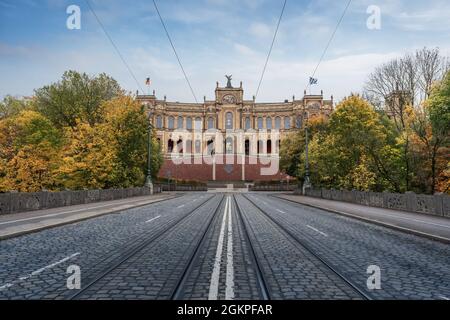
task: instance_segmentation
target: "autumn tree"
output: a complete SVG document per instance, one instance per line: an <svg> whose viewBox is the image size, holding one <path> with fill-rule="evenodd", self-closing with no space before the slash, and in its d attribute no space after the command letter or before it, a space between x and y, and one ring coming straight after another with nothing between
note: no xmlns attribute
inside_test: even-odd
<svg viewBox="0 0 450 320"><path fill-rule="evenodd" d="M304 162L305 144L305 130L297 130L286 137L280 147L280 169L292 177L298 177L299 181L303 183L304 175L304 168L305 160ZM317 134L325 132L328 128L328 120L323 116L316 116L308 121L309 138L311 139Z"/></svg>
<svg viewBox="0 0 450 320"><path fill-rule="evenodd" d="M146 172L148 119L144 108L130 97L126 96L121 96L105 102L100 106L104 113L102 122L92 125L80 122L75 128L67 129L70 143L64 148L61 166L58 171L58 180L64 188L72 189L107 188L130 187L144 184ZM153 135L152 147L153 151L152 171L155 177L158 172L162 162L158 143Z"/></svg>
<svg viewBox="0 0 450 320"><path fill-rule="evenodd" d="M436 191L445 192L449 192L449 186L450 182L448 174L448 169L450 158L450 74L449 71L446 76L441 82L437 82L431 90L430 97L424 104L422 108L415 109L410 120L410 126L414 135L413 151L415 159L417 163L416 184L420 189L418 190L433 194Z"/></svg>
<svg viewBox="0 0 450 320"><path fill-rule="evenodd" d="M31 192L54 188L55 184L53 177L53 172L56 168L55 162L57 158L58 151L62 143L62 138L59 131L55 128L49 120L42 115L34 111L28 110L21 112L15 116L6 118L0 121L0 163L1 167L0 172L0 191L16 190L22 192Z"/></svg>
<svg viewBox="0 0 450 320"><path fill-rule="evenodd" d="M31 102L25 99L19 99L8 95L0 103L0 119L4 119L10 117L18 115L20 112L30 108Z"/></svg>
<svg viewBox="0 0 450 320"><path fill-rule="evenodd" d="M385 126L379 115L368 102L358 96L353 95L343 100L336 108L336 111L330 116L329 129L326 133L314 136L310 146L310 167L313 184L326 187L364 190L387 189L398 191L402 189L398 178L399 152L395 135L391 132L390 128Z"/></svg>

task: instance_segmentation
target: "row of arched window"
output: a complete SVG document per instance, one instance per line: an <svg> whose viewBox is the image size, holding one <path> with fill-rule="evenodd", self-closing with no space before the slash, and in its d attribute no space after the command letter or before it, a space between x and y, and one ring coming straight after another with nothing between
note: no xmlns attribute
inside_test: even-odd
<svg viewBox="0 0 450 320"><path fill-rule="evenodd" d="M199 131L203 129L203 123L201 117L196 117L193 121L193 117L187 117L185 125L184 124L184 118L180 116L177 118L175 126L175 117L169 115L168 120L168 130L181 129L193 130L193 124L195 129ZM265 117L265 127L264 125L264 117L258 117L256 122L256 128L259 130L266 129L270 130L274 129L278 130L282 129L281 125L284 120L284 129L291 129L291 117L284 117L284 119L278 116L273 119L270 117ZM225 129L234 129L234 124L233 113L227 112L225 119ZM158 115L156 118L156 128L161 129L164 127L162 115ZM207 129L215 129L215 121L213 117L209 117L207 120ZM244 121L244 129L248 130L252 129L252 125L250 117L246 117ZM297 116L295 126L297 128L302 128L302 118Z"/></svg>
<svg viewBox="0 0 450 320"><path fill-rule="evenodd" d="M199 154L203 151L201 149L202 144L200 140L196 140L194 146L193 145L192 140L187 140L185 145L187 150L184 150L183 140L179 139L175 144L174 140L168 139L167 152L170 153L177 152L181 154L185 153L189 154L194 153ZM263 140L258 140L257 145L257 154L265 153L266 154L271 154L274 152L271 139L265 141ZM224 142L224 149L225 153L230 154L234 153L235 146L233 138L229 137ZM215 152L214 149L214 140L209 140L206 145L207 149L207 153L211 155ZM249 139L246 139L244 148L246 156L250 155L251 143ZM276 150L280 150L281 143L279 139L276 142Z"/></svg>

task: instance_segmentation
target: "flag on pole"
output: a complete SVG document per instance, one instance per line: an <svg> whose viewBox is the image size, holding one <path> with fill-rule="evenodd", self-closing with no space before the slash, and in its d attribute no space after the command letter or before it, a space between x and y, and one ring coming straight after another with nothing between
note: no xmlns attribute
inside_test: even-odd
<svg viewBox="0 0 450 320"><path fill-rule="evenodd" d="M310 78L310 82L309 80L310 85L314 85L318 83L318 79L311 77Z"/></svg>
<svg viewBox="0 0 450 320"><path fill-rule="evenodd" d="M151 81L150 77L147 77L146 80L146 85L149 86L151 85Z"/></svg>

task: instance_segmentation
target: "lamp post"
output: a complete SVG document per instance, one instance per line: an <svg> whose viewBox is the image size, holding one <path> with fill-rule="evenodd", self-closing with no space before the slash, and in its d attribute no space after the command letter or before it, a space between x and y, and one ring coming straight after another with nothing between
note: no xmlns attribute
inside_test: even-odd
<svg viewBox="0 0 450 320"><path fill-rule="evenodd" d="M305 128L305 176L303 186L303 195L307 194L306 193L306 189L312 188L310 180L309 161L309 136L308 125L306 125Z"/></svg>
<svg viewBox="0 0 450 320"><path fill-rule="evenodd" d="M151 174L151 159L152 153L151 155L152 143L152 134L153 126L151 123L151 115L149 112L148 127L148 150L147 169L147 175L146 179L145 186L150 189L150 194L153 194L153 184Z"/></svg>

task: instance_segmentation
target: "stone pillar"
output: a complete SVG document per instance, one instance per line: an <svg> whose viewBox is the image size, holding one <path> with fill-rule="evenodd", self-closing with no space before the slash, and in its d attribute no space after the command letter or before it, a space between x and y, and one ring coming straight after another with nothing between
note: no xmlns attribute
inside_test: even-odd
<svg viewBox="0 0 450 320"><path fill-rule="evenodd" d="M414 212L418 211L417 210L417 197L415 193L409 191L405 193L406 201L406 207L407 211Z"/></svg>
<svg viewBox="0 0 450 320"><path fill-rule="evenodd" d="M242 181L245 181L245 150L244 152L241 156L242 160Z"/></svg>

